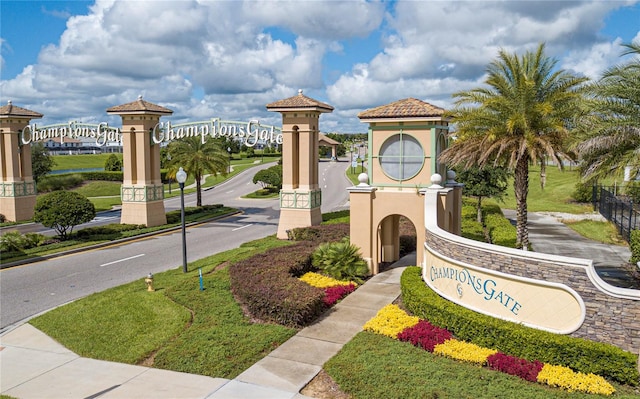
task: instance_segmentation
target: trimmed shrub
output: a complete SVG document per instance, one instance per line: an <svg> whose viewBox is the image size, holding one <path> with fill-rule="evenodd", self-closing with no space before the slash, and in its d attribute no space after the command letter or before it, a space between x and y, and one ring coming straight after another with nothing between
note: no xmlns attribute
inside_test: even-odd
<svg viewBox="0 0 640 399"><path fill-rule="evenodd" d="M451 333L447 330L433 325L425 320L420 320L415 326L407 328L398 335L397 338L402 341L409 342L413 345L424 349L430 352L433 352L435 346L443 343L453 338Z"/></svg>
<svg viewBox="0 0 640 399"><path fill-rule="evenodd" d="M536 360L534 361L529 361L513 356L508 355L498 352L486 358L489 368L522 378L531 382L537 382L538 373L543 369L543 363Z"/></svg>
<svg viewBox="0 0 640 399"><path fill-rule="evenodd" d="M531 361L536 360L551 364L564 364L578 372L597 374L628 385L638 385L640 376L637 369L638 356L612 345L546 332L495 318L475 312L453 303L441 297L428 287L421 279L421 271L419 267L407 267L401 278L401 286L403 303L414 315L428 320L436 326L447 329L458 338L484 347L493 348Z"/></svg>
<svg viewBox="0 0 640 399"><path fill-rule="evenodd" d="M290 239L296 241L309 241L317 243L339 241L348 236L350 227L348 223L338 223L334 224L331 224L307 227L297 228L290 230L289 233Z"/></svg>
<svg viewBox="0 0 640 399"><path fill-rule="evenodd" d="M80 174L84 180L101 181L118 181L123 182L123 171L94 171L92 172L81 172Z"/></svg>
<svg viewBox="0 0 640 399"><path fill-rule="evenodd" d="M293 245L271 249L261 254L236 263L230 267L230 274L232 291L239 301L244 304L252 315L266 321L275 322L286 326L301 327L318 317L326 308L323 300L326 292L322 289L313 287L297 278L312 269L311 255L316 246L308 242L302 242Z"/></svg>
<svg viewBox="0 0 640 399"><path fill-rule="evenodd" d="M630 244L629 242L631 253L631 257L630 262L636 264L634 263L640 262L640 230L632 230L630 234Z"/></svg>
<svg viewBox="0 0 640 399"><path fill-rule="evenodd" d="M73 174L51 175L41 177L37 183L37 188L38 192L43 193L54 191L64 190L68 190L79 186L84 180L81 174L75 173Z"/></svg>
<svg viewBox="0 0 640 399"><path fill-rule="evenodd" d="M500 214L492 213L486 215L484 219L489 235L492 244L513 248L517 247L516 246L517 234L515 226L512 225L509 220L505 218L500 211Z"/></svg>
<svg viewBox="0 0 640 399"><path fill-rule="evenodd" d="M576 183L574 191L571 196L576 202L583 203L591 203L593 199L593 192L594 180L583 181L581 180Z"/></svg>
<svg viewBox="0 0 640 399"><path fill-rule="evenodd" d="M223 204L214 204L210 205L205 205L198 207L185 207L185 217L190 215L204 211L212 211L223 207ZM166 213L167 224L173 224L181 222L181 210L175 210Z"/></svg>

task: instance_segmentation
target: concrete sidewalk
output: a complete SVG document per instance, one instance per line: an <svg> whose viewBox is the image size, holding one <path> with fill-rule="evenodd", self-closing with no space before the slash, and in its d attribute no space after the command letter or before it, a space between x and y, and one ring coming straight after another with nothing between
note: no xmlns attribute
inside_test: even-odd
<svg viewBox="0 0 640 399"><path fill-rule="evenodd" d="M311 325L305 328L264 358L232 380L195 375L139 366L83 358L65 348L29 324L24 324L0 337L0 392L17 398L88 399L128 399L132 398L175 399L239 399L252 398L287 399L305 399L299 392L322 369L322 365L333 356L362 329L363 325L384 306L394 301L400 294L400 277L405 266L415 264L415 253L401 259L388 270L373 277Z"/></svg>

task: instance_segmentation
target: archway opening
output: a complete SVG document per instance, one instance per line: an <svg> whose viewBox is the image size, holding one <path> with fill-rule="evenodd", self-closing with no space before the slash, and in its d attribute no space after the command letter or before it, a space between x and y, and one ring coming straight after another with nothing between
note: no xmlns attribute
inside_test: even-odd
<svg viewBox="0 0 640 399"><path fill-rule="evenodd" d="M378 255L379 272L386 270L395 262L406 255L415 252L417 247L417 241L416 226L409 218L399 214L393 214L385 217L379 224L377 229L378 233L377 236L379 252Z"/></svg>

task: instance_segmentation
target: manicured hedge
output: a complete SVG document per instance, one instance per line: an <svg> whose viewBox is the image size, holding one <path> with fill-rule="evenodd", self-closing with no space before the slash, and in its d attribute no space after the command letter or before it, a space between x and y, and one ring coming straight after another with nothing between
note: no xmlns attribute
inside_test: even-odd
<svg viewBox="0 0 640 399"><path fill-rule="evenodd" d="M206 211L212 211L223 207L223 204L212 204L208 205L204 205L200 207L185 207L185 216ZM175 210L166 213L167 224L172 224L181 222L181 210Z"/></svg>
<svg viewBox="0 0 640 399"><path fill-rule="evenodd" d="M236 263L230 267L231 286L233 293L240 302L245 305L251 314L260 319L281 324L286 326L299 327L317 318L326 309L323 301L324 295L324 290L312 286L296 278L306 272L312 270L311 255L316 246L308 242L301 242L293 245L271 249L260 255Z"/></svg>
<svg viewBox="0 0 640 399"><path fill-rule="evenodd" d="M104 181L116 181L123 182L123 171L94 171L92 172L81 172L80 174L85 180Z"/></svg>
<svg viewBox="0 0 640 399"><path fill-rule="evenodd" d="M516 228L511 224L509 220L504 217L502 213L498 214L492 213L485 216L484 221L490 236L491 243L505 247L516 248L516 238L517 240Z"/></svg>
<svg viewBox="0 0 640 399"><path fill-rule="evenodd" d="M640 377L637 368L638 356L612 345L541 331L481 314L455 304L439 296L422 281L420 267L408 267L401 277L402 298L404 306L418 317L429 320L432 324L451 331L457 338L532 361L536 360L552 364L562 364L582 373L593 373L616 381L634 386L638 385Z"/></svg>
<svg viewBox="0 0 640 399"><path fill-rule="evenodd" d="M630 243L631 257L630 262L636 264L634 263L640 262L640 230L632 230L630 236Z"/></svg>
<svg viewBox="0 0 640 399"><path fill-rule="evenodd" d="M349 234L349 224L332 224L294 229L290 235L300 240L294 244L269 250L261 254L233 264L230 268L231 288L238 301L243 304L254 317L292 327L302 327L315 319L328 308L324 301L326 293L323 289L311 286L297 278L314 269L311 262L311 255L318 245L325 242L338 241Z"/></svg>

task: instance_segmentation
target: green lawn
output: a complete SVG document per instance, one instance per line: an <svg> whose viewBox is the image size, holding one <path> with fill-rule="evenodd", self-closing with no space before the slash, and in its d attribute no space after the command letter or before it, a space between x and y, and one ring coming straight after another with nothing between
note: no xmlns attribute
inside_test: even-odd
<svg viewBox="0 0 640 399"><path fill-rule="evenodd" d="M535 212L547 211L573 213L588 213L593 211L592 204L580 204L575 202L571 197L579 178L579 174L575 168L571 169L567 168L563 171L554 166L547 166L546 171L546 184L543 190L540 185L540 166L530 167L529 182L529 193L527 199L528 211ZM515 195L513 188L513 181L511 180L503 203L498 203L502 208L511 209L516 209Z"/></svg>
<svg viewBox="0 0 640 399"><path fill-rule="evenodd" d="M189 264L189 272L185 274L179 268L154 275L155 292L147 292L143 279L98 293L53 310L32 320L32 324L81 356L134 364L142 363L150 354L155 352L155 367L222 378L233 378L295 334L296 330L273 324L252 323L235 301L231 292L227 266L229 262L240 260L270 248L290 244L272 236L242 245L238 248L208 257ZM201 267L205 291L199 291L198 271Z"/></svg>
<svg viewBox="0 0 640 399"><path fill-rule="evenodd" d="M51 168L55 171L60 170L85 169L104 168L106 159L112 154L82 154L80 155L53 155L52 158L56 164ZM122 159L122 154L116 154L121 161Z"/></svg>

